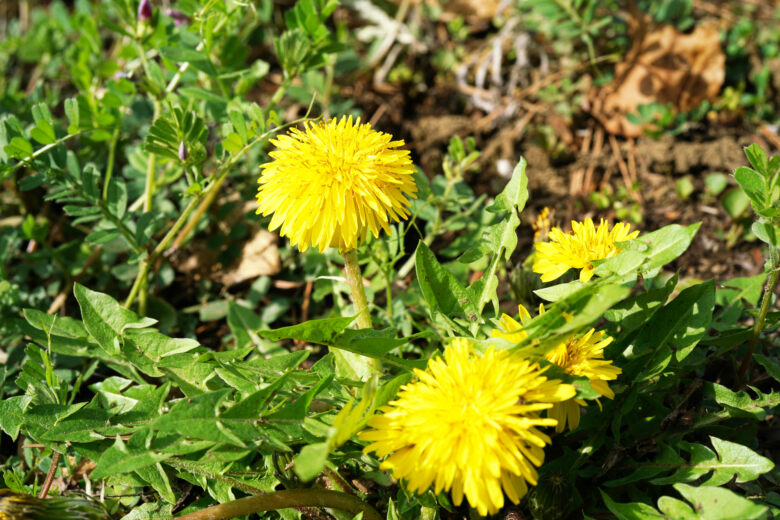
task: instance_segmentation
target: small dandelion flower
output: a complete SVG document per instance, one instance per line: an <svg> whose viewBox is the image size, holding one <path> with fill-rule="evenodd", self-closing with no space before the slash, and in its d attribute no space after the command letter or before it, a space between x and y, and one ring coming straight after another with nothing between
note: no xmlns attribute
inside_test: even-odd
<svg viewBox="0 0 780 520"><path fill-rule="evenodd" d="M536 254L533 265L533 271L542 275L540 279L544 282L555 280L564 274L571 268L580 269L580 281L586 283L593 275L594 267L590 262L594 260L606 259L617 254L620 250L614 243L635 239L638 235L638 231L630 232L630 224L624 223L617 223L611 231L606 221L602 220L596 229L592 220L588 218L583 222L572 221L572 229L571 233L565 233L558 227L554 227L549 234L549 242L539 242L535 244Z"/></svg>
<svg viewBox="0 0 780 520"><path fill-rule="evenodd" d="M289 238L292 245L304 251L311 245L322 251L329 247L339 247L342 252L355 249L360 241L365 240L368 231L377 238L381 230L389 233L389 222L408 218L409 197L416 197L416 187L413 177L414 168L408 151L396 149L405 143L401 140L392 141L391 135L373 130L369 124L361 124L359 117L354 123L351 116L314 124L306 123L304 132L296 129L271 141L277 148L269 154L273 160L263 165L257 197L259 204L257 212L266 215L273 213L269 228L273 230L281 227L280 234Z"/></svg>
<svg viewBox="0 0 780 520"><path fill-rule="evenodd" d="M445 349L444 357L431 359L425 371L416 370L418 380L403 386L396 400L381 408L382 414L372 417L369 423L371 429L360 433L359 439L371 442L364 450L386 458L380 468L392 471L395 478L404 480L409 491L421 493L432 487L436 493L451 489L453 503L460 505L464 497L482 516L495 513L504 505L504 493L515 504L527 493L528 484L535 485L538 477L536 468L543 463L545 446L551 439L538 428L557 425L555 419L539 417L539 413L576 395L574 387L545 377L543 368L515 354L489 348L482 357L474 352L472 343L465 339L455 339Z"/></svg>
<svg viewBox="0 0 780 520"><path fill-rule="evenodd" d="M607 381L614 380L623 372L619 367L613 366L611 360L604 359L604 348L612 342L613 338L591 328L586 334L577 337L572 336L549 351L545 356L547 360L562 368L569 375L588 378L590 385L600 396L613 399L615 394L609 387ZM588 405L585 400L575 398L562 402L554 403L553 407L547 411L547 416L557 420L556 431L561 433L568 425L570 429L575 429L580 423L580 407ZM521 324L506 314L502 315L500 322L501 329L493 329L492 337L500 337L516 343L528 337L522 326L531 319L530 313L520 304L519 311ZM540 305L540 315L545 312L544 306Z"/></svg>

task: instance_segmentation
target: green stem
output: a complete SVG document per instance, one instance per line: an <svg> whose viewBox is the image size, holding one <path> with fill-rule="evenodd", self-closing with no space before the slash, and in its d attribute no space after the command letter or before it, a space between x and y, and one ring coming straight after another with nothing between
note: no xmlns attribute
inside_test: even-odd
<svg viewBox="0 0 780 520"><path fill-rule="evenodd" d="M764 327L766 316L768 312L780 272L780 266L777 259L778 254L777 250L773 248L770 252L772 261L772 270L766 285L758 315L754 326L753 333L747 352L739 368L736 380L737 387L742 386L753 355Z"/></svg>
<svg viewBox="0 0 780 520"><path fill-rule="evenodd" d="M147 258L142 261L141 267L132 287L129 295L124 305L126 309L131 306L146 282L151 265L162 255L174 239L179 230L183 227L187 219L197 206L197 204L204 194L193 198L188 204L180 216L166 235Z"/></svg>
<svg viewBox="0 0 780 520"><path fill-rule="evenodd" d="M293 78L291 77L284 77L278 88L277 88L269 102L264 111L264 115L267 115L269 110L273 107L277 105L281 100L285 94ZM308 116L308 110L307 113Z"/></svg>
<svg viewBox="0 0 780 520"><path fill-rule="evenodd" d="M72 138L92 130L94 129L89 129L70 134L58 139L52 143L46 145L35 151L29 156L26 158L21 160L5 173L5 177L8 177L18 169L27 164L49 150L63 143Z"/></svg>
<svg viewBox="0 0 780 520"><path fill-rule="evenodd" d="M151 79L151 75L150 73L148 60L145 49L140 41L136 39L135 42L137 52L141 61L144 72L146 77Z"/></svg>
<svg viewBox="0 0 780 520"><path fill-rule="evenodd" d="M120 110L116 125L112 134L109 150L108 159L104 181L102 196L103 201L107 201L109 182L113 173L116 149L120 133L125 107L123 106Z"/></svg>
<svg viewBox="0 0 780 520"><path fill-rule="evenodd" d="M151 211L153 204L153 198L156 187L156 155L150 152L148 156L145 191L145 198L143 211L147 212ZM161 103L159 99L153 97L154 113L152 121L155 121L159 118L161 110Z"/></svg>
<svg viewBox="0 0 780 520"><path fill-rule="evenodd" d="M346 280L350 288L350 292L357 316L357 324L359 329L371 329L372 325L366 297L363 285L363 280L355 249L344 252ZM338 354L361 380L366 380L374 374L381 374L381 362L377 359L358 355L350 352L339 350Z"/></svg>
<svg viewBox="0 0 780 520"><path fill-rule="evenodd" d="M363 279L359 265L356 251L353 249L343 253L345 261L346 280L349 286L354 306L357 313L357 324L362 329L371 328L372 326L363 284Z"/></svg>
<svg viewBox="0 0 780 520"><path fill-rule="evenodd" d="M386 314L387 312L388 321L391 327L395 328L395 325L393 313L393 305L392 282L393 278L392 274L392 265L390 268L383 271L385 279L386 305L387 305Z"/></svg>
<svg viewBox="0 0 780 520"><path fill-rule="evenodd" d="M342 510L354 514L362 513L364 520L385 520L373 507L348 494L334 491L313 488L286 490L252 496L217 505L179 517L178 520L224 520L266 511L297 507L322 507Z"/></svg>

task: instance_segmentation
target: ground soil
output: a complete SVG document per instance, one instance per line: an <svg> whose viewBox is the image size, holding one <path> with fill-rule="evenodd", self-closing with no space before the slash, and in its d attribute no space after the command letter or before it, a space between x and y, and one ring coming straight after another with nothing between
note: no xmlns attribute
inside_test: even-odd
<svg viewBox="0 0 780 520"><path fill-rule="evenodd" d="M527 160L530 196L524 215L525 228L520 230L520 247L529 247L531 240L530 222L545 205L554 210L556 223L565 227L570 220L588 217L616 220L614 209L599 211L588 197L590 193L608 186L614 190L621 185L634 185L627 203L638 202L643 216L639 229L649 231L674 223L686 225L702 221L701 229L689 251L671 266L687 277L724 279L758 274L764 268L760 243L738 240L732 245L724 237L730 231L737 232L750 222L734 221L716 198L706 197L704 179L708 173L732 173L735 168L747 164L742 148L756 142L771 150L773 146L755 130L741 124L710 122L694 125L677 135L665 135L657 139L643 136L635 140L615 137L616 150L610 146L610 136L605 136L601 152L581 151L583 141L599 129L600 123L586 115L574 123L552 118L545 109L528 118L528 111L522 111L493 128L482 124L489 115L470 105L467 98L450 85L434 79L432 85L425 89L385 85L379 90L367 79L345 89L374 125L405 140L417 164L430 176L441 172L441 163L451 136L473 136L481 153L481 171L467 180L476 193L499 193L507 179L500 166L502 160L513 163L523 156ZM552 127L565 148L554 153L540 146L535 127L541 123ZM688 175L696 189L687 200L680 200L675 187L677 180ZM631 168L635 179L626 179L620 170ZM592 172L583 184L583 170ZM577 190L572 180L578 177L581 185Z"/></svg>

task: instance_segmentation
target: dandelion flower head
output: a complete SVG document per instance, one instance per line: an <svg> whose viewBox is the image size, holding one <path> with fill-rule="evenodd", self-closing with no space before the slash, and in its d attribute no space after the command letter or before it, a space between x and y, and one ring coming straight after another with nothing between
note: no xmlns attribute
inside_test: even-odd
<svg viewBox="0 0 780 520"><path fill-rule="evenodd" d="M601 396L613 399L614 393L606 381L615 380L622 371L619 367L613 366L611 360L604 359L604 348L612 342L613 338L600 331L590 330L583 335L570 337L547 352L544 358L558 366L569 375L588 378L591 388ZM556 402L547 412L547 416L557 419L556 432L562 432L568 424L569 429L575 429L580 423L580 407L588 405L585 400L575 398L562 402ZM521 304L519 307L520 323L504 313L500 321L501 329L493 329L492 337L500 337L516 343L528 336L522 326L531 319L530 313ZM540 305L540 315L545 312L544 306Z"/></svg>
<svg viewBox="0 0 780 520"><path fill-rule="evenodd" d="M373 416L369 423L370 429L360 433L359 438L370 443L364 450L386 458L380 467L392 471L394 478L406 480L407 489L420 493L432 487L436 493L451 490L454 505L460 505L464 497L482 515L496 513L504 504L504 493L515 504L526 494L528 484L535 485L538 477L536 469L544 460L544 448L551 440L540 428L556 426L556 419L539 417L540 412L576 395L574 387L545 377L543 368L515 354L490 348L481 356L476 354L470 341L456 338L446 347L444 356L431 359L425 371L416 370L417 380L404 386L394 401L381 408L382 414Z"/></svg>
<svg viewBox="0 0 780 520"><path fill-rule="evenodd" d="M586 283L593 275L594 267L590 261L605 259L616 255L620 250L615 243L634 239L639 235L638 231L630 232L630 224L624 223L618 223L610 230L608 224L602 219L597 228L589 217L583 222L572 221L572 231L566 234L558 227L554 227L549 234L549 241L535 243L536 254L533 264L533 271L542 275L540 279L544 282L555 280L564 274L571 268L580 269L580 281Z"/></svg>
<svg viewBox="0 0 780 520"><path fill-rule="evenodd" d="M373 130L369 124L362 124L350 116L319 123L305 123L304 131L297 129L270 141L277 149L269 153L272 160L262 165L257 197L259 204L257 212L265 216L274 213L269 226L272 231L281 227L280 234L289 238L292 245L304 251L311 245L322 251L329 247L339 247L342 252L355 249L360 241L365 240L368 231L377 238L381 229L389 233L389 222L408 218L409 197L416 197L416 187L413 177L414 168L408 151L396 149L405 143L401 140L393 141L391 135Z"/></svg>

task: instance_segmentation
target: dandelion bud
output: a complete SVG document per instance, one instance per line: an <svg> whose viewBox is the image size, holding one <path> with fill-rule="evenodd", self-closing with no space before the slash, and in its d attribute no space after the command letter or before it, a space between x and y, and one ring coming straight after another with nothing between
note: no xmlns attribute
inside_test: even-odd
<svg viewBox="0 0 780 520"><path fill-rule="evenodd" d="M138 20L143 22L151 19L152 15L152 8L149 0L141 0L138 7L137 16Z"/></svg>
<svg viewBox="0 0 780 520"><path fill-rule="evenodd" d="M178 157L183 161L187 159L189 155L184 141L181 141L178 150Z"/></svg>

